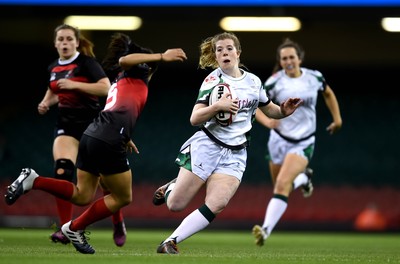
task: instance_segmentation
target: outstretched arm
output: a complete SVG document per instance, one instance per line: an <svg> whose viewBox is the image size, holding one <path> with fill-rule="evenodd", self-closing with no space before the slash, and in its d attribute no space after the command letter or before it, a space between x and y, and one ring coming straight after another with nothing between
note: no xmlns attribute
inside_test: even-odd
<svg viewBox="0 0 400 264"><path fill-rule="evenodd" d="M172 62L173 61L183 61L187 59L185 52L180 48L176 48L174 49L169 49L167 50L163 53L155 53L151 54L145 53L134 53L123 56L119 59L119 63L122 68L122 69L126 70L135 65L142 63L158 61Z"/></svg>
<svg viewBox="0 0 400 264"><path fill-rule="evenodd" d="M259 108L264 114L271 118L277 119L281 119L292 114L303 102L304 101L299 98L288 98L288 99L281 103L280 106L276 105L275 103L271 102L267 105Z"/></svg>
<svg viewBox="0 0 400 264"><path fill-rule="evenodd" d="M255 117L256 121L266 128L271 129L277 128L277 127L279 124L279 120L271 118L267 116L258 108L257 110L256 108L256 115Z"/></svg>

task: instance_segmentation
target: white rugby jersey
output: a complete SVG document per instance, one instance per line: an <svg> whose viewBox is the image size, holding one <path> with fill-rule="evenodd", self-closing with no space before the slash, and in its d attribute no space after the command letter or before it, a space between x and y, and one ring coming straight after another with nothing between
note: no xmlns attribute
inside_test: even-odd
<svg viewBox="0 0 400 264"><path fill-rule="evenodd" d="M203 126L209 131L219 140L228 145L235 146L245 143L248 139L245 134L251 130L254 119L255 112L259 105L267 105L270 101L268 97L260 79L255 75L242 69L241 68L242 76L235 78L225 74L220 68L217 68L206 77L201 85L196 103L209 104L209 97L212 90L218 83L225 83L229 85L230 89L234 89L235 92L239 100L239 110L232 124L228 126L222 126L216 122L215 118L208 120Z"/></svg>
<svg viewBox="0 0 400 264"><path fill-rule="evenodd" d="M303 104L291 115L280 120L280 124L275 130L284 137L294 140L298 140L306 138L315 133L316 129L316 109L318 92L325 90L326 86L325 79L319 71L301 68L301 76L296 78L292 78L286 75L284 70L279 71L267 79L264 86L270 99L278 105L289 97L298 97L303 100Z"/></svg>

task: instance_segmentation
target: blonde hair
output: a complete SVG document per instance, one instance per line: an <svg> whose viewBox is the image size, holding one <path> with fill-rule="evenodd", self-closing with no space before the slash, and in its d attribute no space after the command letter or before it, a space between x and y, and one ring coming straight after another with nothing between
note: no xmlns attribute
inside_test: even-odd
<svg viewBox="0 0 400 264"><path fill-rule="evenodd" d="M216 42L222 40L229 39L233 40L236 50L241 53L241 45L239 40L235 34L227 32L223 32L208 38L203 41L200 46L200 51L199 66L202 70L208 67L215 69L219 67L218 63L216 60L215 56L216 46ZM238 66L243 66L240 62Z"/></svg>

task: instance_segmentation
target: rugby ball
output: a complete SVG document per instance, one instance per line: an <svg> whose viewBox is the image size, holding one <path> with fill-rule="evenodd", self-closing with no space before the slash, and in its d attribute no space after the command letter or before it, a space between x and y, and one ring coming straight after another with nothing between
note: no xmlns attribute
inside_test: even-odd
<svg viewBox="0 0 400 264"><path fill-rule="evenodd" d="M230 89L229 85L225 83L220 83L214 87L210 95L209 101L209 105L211 105L218 101L222 98L223 94L228 93L230 94L229 98L236 98L236 95L233 89ZM232 114L231 112L226 112L222 111L217 114L214 117L218 124L222 126L228 126L233 122L235 117L236 117L236 114Z"/></svg>

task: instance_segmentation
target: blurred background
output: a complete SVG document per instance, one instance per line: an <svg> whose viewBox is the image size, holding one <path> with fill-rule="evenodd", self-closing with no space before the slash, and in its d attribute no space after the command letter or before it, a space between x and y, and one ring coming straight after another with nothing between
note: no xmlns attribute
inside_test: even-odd
<svg viewBox="0 0 400 264"><path fill-rule="evenodd" d="M271 75L277 47L286 36L301 44L305 50L304 67L320 70L335 93L340 104L343 120L343 129L332 137L325 130L332 119L321 99L318 104L318 126L316 148L310 167L314 169L315 195L305 200L298 190L290 196L288 209L276 229L306 229L376 231L400 231L400 187L399 142L400 128L399 111L400 101L397 96L399 88L400 33L385 31L381 25L382 18L400 16L400 1L241 1L89 1L12 1L0 0L0 39L2 54L2 91L0 113L0 195L4 194L5 187L15 179L23 167L32 167L42 175L53 176L52 146L56 109L44 116L37 114L37 107L47 88L47 66L58 57L53 41L53 31L69 15L139 16L143 22L138 30L125 31L136 43L161 53L169 48L182 47L186 52L189 60L183 63L162 64L150 83L149 99L132 139L140 149L140 155L131 155L130 160L134 175L134 202L124 210L130 227L172 226L181 221L182 217L202 203L202 194L185 212L172 214L165 208L154 207L150 201L156 187L176 177L178 169L173 162L181 145L197 129L189 124L189 117L202 80L210 72L198 69L199 45L205 38L224 31L218 23L225 16L293 16L301 20L302 28L295 32L235 32L242 44L241 61L264 81ZM248 150L248 166L240 189L228 207L215 221L211 227L220 228L249 228L263 220L266 205L273 193L265 156L268 131L254 123L252 144ZM0 226L31 226L48 227L57 218L53 197L40 192L32 192L23 197L13 207L0 202ZM94 42L96 55L100 62L105 54L110 36L115 30L82 30L83 35Z"/></svg>

